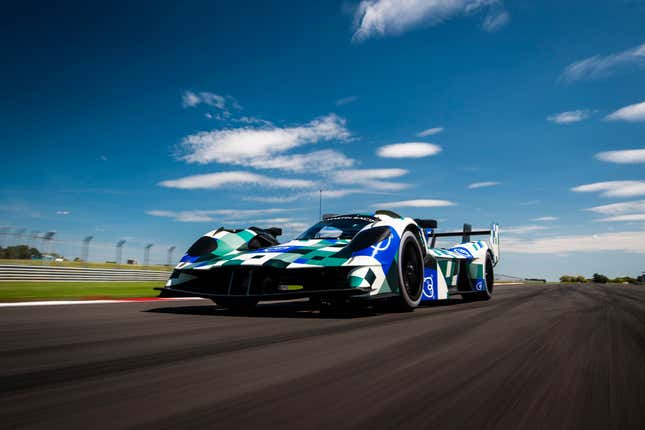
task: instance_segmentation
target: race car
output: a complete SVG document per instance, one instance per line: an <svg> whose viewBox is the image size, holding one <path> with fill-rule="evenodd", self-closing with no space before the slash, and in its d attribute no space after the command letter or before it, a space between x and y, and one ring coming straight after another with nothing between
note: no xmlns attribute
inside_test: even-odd
<svg viewBox="0 0 645 430"><path fill-rule="evenodd" d="M437 221L430 219L412 219L384 209L371 214L328 215L293 240L280 244L276 238L282 234L281 228L216 229L202 236L188 250L173 271L165 287L160 289L162 296L187 295L209 298L221 306L234 309L250 309L260 301L308 297L318 303L337 303L353 301L386 299L402 310L411 311L424 301L444 300L453 295L460 295L466 300L487 300L492 297L494 286L493 268L499 262L499 226L493 223L489 230L473 231L468 223L460 232L437 232ZM449 248L435 248L436 238L461 236L461 243ZM476 235L488 235L488 241L470 239Z"/></svg>

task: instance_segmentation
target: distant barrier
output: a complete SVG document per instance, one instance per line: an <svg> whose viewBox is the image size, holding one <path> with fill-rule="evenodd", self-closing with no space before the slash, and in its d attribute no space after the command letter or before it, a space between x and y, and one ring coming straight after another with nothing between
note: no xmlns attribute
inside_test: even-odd
<svg viewBox="0 0 645 430"><path fill-rule="evenodd" d="M115 269L82 268L64 267L40 266L14 265L0 265L0 281L90 281L94 282L99 281L162 281L168 279L170 272L155 270Z"/></svg>

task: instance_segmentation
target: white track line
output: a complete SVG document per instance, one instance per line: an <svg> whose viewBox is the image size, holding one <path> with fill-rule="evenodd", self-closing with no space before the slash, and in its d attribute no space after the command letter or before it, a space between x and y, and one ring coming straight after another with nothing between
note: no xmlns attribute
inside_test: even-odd
<svg viewBox="0 0 645 430"><path fill-rule="evenodd" d="M101 304L124 303L142 303L153 302L170 301L193 300L203 300L202 298L194 297L182 297L180 298L161 298L139 299L122 299L90 300L70 300L46 301L9 302L0 303L0 308L5 307L18 307L41 306L70 305Z"/></svg>

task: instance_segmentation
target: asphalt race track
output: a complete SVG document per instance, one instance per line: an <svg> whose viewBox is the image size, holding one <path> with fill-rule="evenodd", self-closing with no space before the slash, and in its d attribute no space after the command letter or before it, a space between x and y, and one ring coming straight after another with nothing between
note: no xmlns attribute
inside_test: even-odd
<svg viewBox="0 0 645 430"><path fill-rule="evenodd" d="M328 315L309 311L303 303L263 304L254 315L232 314L201 301L54 306L0 309L0 427L5 428L244 428L445 428L644 429L645 421L645 288L632 286L499 286L491 302L466 303L456 299L444 305L419 308L413 313L383 313L367 310Z"/></svg>

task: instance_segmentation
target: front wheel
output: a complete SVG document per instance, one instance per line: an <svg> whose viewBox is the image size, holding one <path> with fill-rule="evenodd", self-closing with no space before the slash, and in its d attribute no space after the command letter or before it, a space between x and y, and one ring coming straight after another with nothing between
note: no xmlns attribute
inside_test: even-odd
<svg viewBox="0 0 645 430"><path fill-rule="evenodd" d="M222 297L213 300L216 304L227 309L235 311L249 311L255 308L255 307L260 300L256 299L247 297Z"/></svg>
<svg viewBox="0 0 645 430"><path fill-rule="evenodd" d="M399 279L399 288L398 307L405 311L412 311L419 305L422 295L424 272L423 258L421 248L417 239L411 231L405 231L400 242L398 265Z"/></svg>

